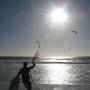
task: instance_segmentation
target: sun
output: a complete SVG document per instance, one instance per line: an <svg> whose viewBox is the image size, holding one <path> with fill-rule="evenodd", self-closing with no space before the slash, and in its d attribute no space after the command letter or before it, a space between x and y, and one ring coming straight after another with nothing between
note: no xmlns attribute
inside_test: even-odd
<svg viewBox="0 0 90 90"><path fill-rule="evenodd" d="M56 8L52 10L50 14L50 17L53 23L62 23L67 21L68 19L68 15L63 8Z"/></svg>

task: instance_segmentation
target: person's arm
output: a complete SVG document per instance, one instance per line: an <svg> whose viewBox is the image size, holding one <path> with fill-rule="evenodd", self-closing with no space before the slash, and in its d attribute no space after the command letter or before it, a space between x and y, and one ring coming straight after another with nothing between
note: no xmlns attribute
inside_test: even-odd
<svg viewBox="0 0 90 90"><path fill-rule="evenodd" d="M35 65L36 65L34 61L33 60L33 65L27 68L29 69L29 70L35 67Z"/></svg>
<svg viewBox="0 0 90 90"><path fill-rule="evenodd" d="M32 63L33 65L28 68L29 70L35 67L36 63L35 65L35 61L38 56L38 50L34 57L32 61Z"/></svg>

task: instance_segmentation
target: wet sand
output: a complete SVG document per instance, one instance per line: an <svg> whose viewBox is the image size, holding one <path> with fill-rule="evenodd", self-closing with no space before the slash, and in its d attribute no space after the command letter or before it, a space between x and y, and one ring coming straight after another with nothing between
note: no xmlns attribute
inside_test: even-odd
<svg viewBox="0 0 90 90"><path fill-rule="evenodd" d="M32 86L32 90L90 90L90 85L51 85L45 84L42 84L38 85L34 85ZM24 89L18 89L21 90L26 90Z"/></svg>
<svg viewBox="0 0 90 90"><path fill-rule="evenodd" d="M33 84L32 86L32 90L90 90L90 85L63 85L65 84L61 85L49 84ZM10 90L8 89L9 87L9 82L8 84L6 83L1 83L0 86L0 90ZM19 90L26 90L22 83L20 83L20 85Z"/></svg>

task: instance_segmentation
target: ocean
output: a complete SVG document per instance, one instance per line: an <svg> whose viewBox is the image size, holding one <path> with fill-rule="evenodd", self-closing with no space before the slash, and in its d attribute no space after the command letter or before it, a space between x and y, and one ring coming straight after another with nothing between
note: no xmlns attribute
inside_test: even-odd
<svg viewBox="0 0 90 90"><path fill-rule="evenodd" d="M75 58L67 58L61 59L57 58L52 59L52 58L36 60L36 67L31 70L31 74L33 78L32 89L33 90L90 90L90 58L84 57L81 58L79 57ZM16 76L20 68L22 68L22 62L26 61L28 62L28 66L31 66L31 58L25 59L26 58L22 59L18 58L20 59L13 58L12 60L8 58L9 59L1 59L0 62L0 90L8 90L10 83L12 79L12 78ZM19 90L25 90L25 89L22 83L22 79L20 82L20 86Z"/></svg>

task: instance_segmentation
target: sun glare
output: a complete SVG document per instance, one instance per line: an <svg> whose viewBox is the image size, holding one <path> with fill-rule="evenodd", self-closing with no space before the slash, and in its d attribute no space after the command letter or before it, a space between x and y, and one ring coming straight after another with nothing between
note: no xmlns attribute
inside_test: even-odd
<svg viewBox="0 0 90 90"><path fill-rule="evenodd" d="M67 21L68 17L68 16L64 9L62 8L56 8L52 10L50 16L53 23L62 23Z"/></svg>
<svg viewBox="0 0 90 90"><path fill-rule="evenodd" d="M66 56L59 56L61 57L57 56L51 56L49 57L48 58L54 59L52 60L61 59L71 58L72 57Z"/></svg>

